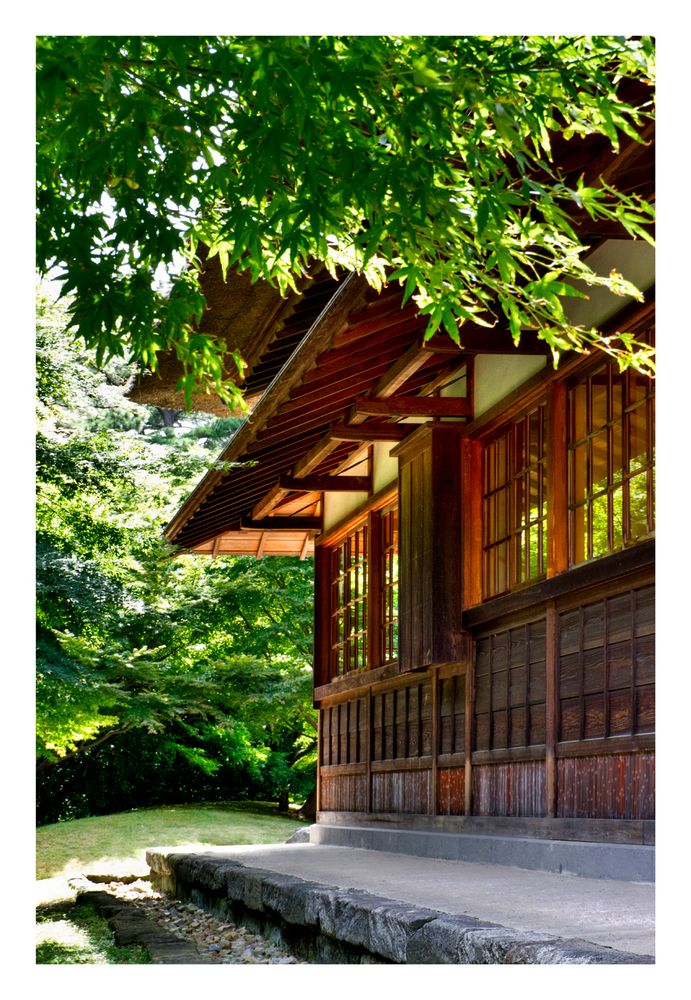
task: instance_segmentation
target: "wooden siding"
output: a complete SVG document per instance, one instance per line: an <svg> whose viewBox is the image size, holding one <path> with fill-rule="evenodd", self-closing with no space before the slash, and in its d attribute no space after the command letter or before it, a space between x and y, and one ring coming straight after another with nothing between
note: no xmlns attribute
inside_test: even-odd
<svg viewBox="0 0 691 1000"><path fill-rule="evenodd" d="M372 774L372 811L387 813L431 813L431 770L406 770Z"/></svg>
<svg viewBox="0 0 691 1000"><path fill-rule="evenodd" d="M545 743L545 622L539 621L514 628L496 632L478 639L475 672L475 750L484 750L535 745Z"/></svg>
<svg viewBox="0 0 691 1000"><path fill-rule="evenodd" d="M465 815L529 818L552 816L577 819L644 820L654 819L654 674L653 670L654 590L647 582L614 594L610 583L579 602L572 596L548 610L556 683L546 687L547 632L543 608L535 608L535 620L515 621L477 636L473 662L449 664L412 675L383 678L362 689L332 696L320 708L320 811L460 816ZM546 707L551 696L556 739L546 740ZM570 710L575 697L578 710Z"/></svg>
<svg viewBox="0 0 691 1000"><path fill-rule="evenodd" d="M330 774L322 772L320 784L320 806L321 810L356 812L367 812L367 774Z"/></svg>
<svg viewBox="0 0 691 1000"><path fill-rule="evenodd" d="M544 760L484 765L474 765L472 771L472 789L473 815L495 816L537 817L546 815L545 780L545 769Z"/></svg>
<svg viewBox="0 0 691 1000"><path fill-rule="evenodd" d="M629 753L600 756L566 758L557 761L557 816L573 818L653 819L655 815L655 782L654 753Z"/></svg>
<svg viewBox="0 0 691 1000"><path fill-rule="evenodd" d="M376 693L372 697L372 760L379 761L422 756L432 753L432 685L427 681Z"/></svg>
<svg viewBox="0 0 691 1000"><path fill-rule="evenodd" d="M461 650L460 620L461 604L461 520L458 516L458 500L461 494L461 456L460 433L463 425L447 423L423 426L394 451L400 458L399 610L400 620L400 639L399 652L401 669L406 670L458 660Z"/></svg>
<svg viewBox="0 0 691 1000"><path fill-rule="evenodd" d="M465 767L440 767L437 772L437 815L463 815L465 811Z"/></svg>
<svg viewBox="0 0 691 1000"><path fill-rule="evenodd" d="M567 741L654 732L655 719L654 696L654 587L648 586L579 607L559 615L560 648L559 671L559 739Z"/></svg>

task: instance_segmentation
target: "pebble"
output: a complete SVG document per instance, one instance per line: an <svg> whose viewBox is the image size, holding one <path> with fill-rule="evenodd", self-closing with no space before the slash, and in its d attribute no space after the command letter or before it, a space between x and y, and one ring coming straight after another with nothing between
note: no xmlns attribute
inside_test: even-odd
<svg viewBox="0 0 691 1000"><path fill-rule="evenodd" d="M211 960L220 964L309 964L299 960L283 948L256 934L250 933L246 928L215 917L191 903L184 903L163 895L146 880L139 880L126 884L115 880L101 887L120 899L128 901L144 911L147 917L178 938L193 943Z"/></svg>

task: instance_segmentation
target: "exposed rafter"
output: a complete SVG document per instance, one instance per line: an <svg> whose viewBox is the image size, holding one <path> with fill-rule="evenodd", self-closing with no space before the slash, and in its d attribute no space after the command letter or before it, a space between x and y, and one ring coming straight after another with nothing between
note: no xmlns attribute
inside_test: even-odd
<svg viewBox="0 0 691 1000"><path fill-rule="evenodd" d="M394 424L381 424L375 425L371 424L351 426L339 423L333 424L329 432L335 441L353 441L357 442L372 441L401 441L414 429L416 425Z"/></svg>
<svg viewBox="0 0 691 1000"><path fill-rule="evenodd" d="M318 517L281 517L277 516L260 519L241 519L239 526L241 530L280 531L308 531L320 532L322 527L322 519Z"/></svg>
<svg viewBox="0 0 691 1000"><path fill-rule="evenodd" d="M312 492L335 491L369 491L371 484L371 478L367 476L348 475L344 476L312 475L300 478L296 478L286 475L279 478L279 486L284 489L292 491L307 491Z"/></svg>
<svg viewBox="0 0 691 1000"><path fill-rule="evenodd" d="M368 397L357 397L351 411L353 415L397 417L413 416L436 417L466 417L469 413L469 407L468 400L464 398L446 397L391 396L387 399L372 399Z"/></svg>

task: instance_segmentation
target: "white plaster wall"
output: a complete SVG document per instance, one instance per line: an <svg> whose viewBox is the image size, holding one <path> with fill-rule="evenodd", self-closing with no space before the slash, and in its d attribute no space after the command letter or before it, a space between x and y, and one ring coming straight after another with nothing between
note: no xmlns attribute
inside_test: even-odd
<svg viewBox="0 0 691 1000"><path fill-rule="evenodd" d="M655 249L643 240L607 240L585 259L591 268L599 275L608 275L613 268L643 291L651 287L655 280ZM565 311L568 317L574 324L596 326L605 322L628 303L634 300L629 297L616 296L605 289L595 286L589 287L582 283L575 283L588 295L588 299L571 298L565 301Z"/></svg>
<svg viewBox="0 0 691 1000"><path fill-rule="evenodd" d="M474 405L474 416L479 417L508 394L543 368L547 362L547 358L543 356L509 355L478 355L475 360L474 383L475 394Z"/></svg>
<svg viewBox="0 0 691 1000"><path fill-rule="evenodd" d="M467 381L466 366L464 363L460 368L449 376L450 383L444 386L440 390L440 395L444 397L459 398L465 398L467 394Z"/></svg>
<svg viewBox="0 0 691 1000"><path fill-rule="evenodd" d="M355 492L325 492L323 496L324 520L324 531L328 531L336 524L345 518L365 502L368 496L368 491L357 491ZM360 462L342 473L342 475L368 475L368 458L364 457Z"/></svg>
<svg viewBox="0 0 691 1000"><path fill-rule="evenodd" d="M376 493L388 485L393 483L397 480L398 472L398 460L391 457L389 453L396 443L393 442L375 442L373 448L373 492Z"/></svg>

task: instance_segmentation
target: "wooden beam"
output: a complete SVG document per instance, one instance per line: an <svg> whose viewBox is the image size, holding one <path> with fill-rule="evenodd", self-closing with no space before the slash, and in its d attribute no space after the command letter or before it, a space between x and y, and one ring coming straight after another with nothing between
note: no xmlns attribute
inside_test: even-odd
<svg viewBox="0 0 691 1000"><path fill-rule="evenodd" d="M319 315L308 332L262 396L252 414L252 418L240 426L219 458L222 463L234 462L241 456L246 454L247 450L314 363L319 354L331 346L334 337L346 321L347 316L363 302L368 288L366 280L351 272L339 286L327 306ZM166 527L164 533L167 539L173 541L192 516L197 511L213 488L223 479L225 473L221 468L208 473Z"/></svg>
<svg viewBox="0 0 691 1000"><path fill-rule="evenodd" d="M282 500L287 496L290 491L284 487L281 486L279 481L252 509L252 518L258 520L268 515L273 508Z"/></svg>
<svg viewBox="0 0 691 1000"><path fill-rule="evenodd" d="M277 516L259 519L241 519L240 530L280 531L291 531L295 532L308 531L320 532L323 524L320 517L281 517Z"/></svg>
<svg viewBox="0 0 691 1000"><path fill-rule="evenodd" d="M513 338L509 330L498 326L493 328L471 327L469 324L460 328L459 333L461 344L460 348L445 334L436 334L423 344L424 349L436 354L448 354L457 356L461 361L465 353L532 355L545 355L550 353L549 347L544 340L540 340L534 331L522 330L518 346L514 345Z"/></svg>
<svg viewBox="0 0 691 1000"><path fill-rule="evenodd" d="M303 562L306 556L309 543L311 537L309 532L306 532L304 540L301 549L299 558Z"/></svg>
<svg viewBox="0 0 691 1000"><path fill-rule="evenodd" d="M402 441L410 431L415 429L415 425L393 424L348 426L341 423L334 423L329 432L332 438L337 441Z"/></svg>
<svg viewBox="0 0 691 1000"><path fill-rule="evenodd" d="M262 559L265 546L268 536L268 532L263 532L260 537L257 549L255 556L257 560Z"/></svg>
<svg viewBox="0 0 691 1000"><path fill-rule="evenodd" d="M285 475L279 478L279 485L286 490L312 492L335 491L370 491L371 481L369 476L348 475L344 476L326 475L314 475L297 478Z"/></svg>
<svg viewBox="0 0 691 1000"><path fill-rule="evenodd" d="M372 398L386 398L392 395L421 367L426 363L430 356L430 352L415 344L399 358L397 362L378 380L371 393Z"/></svg>
<svg viewBox="0 0 691 1000"><path fill-rule="evenodd" d="M327 434L314 445L293 467L292 474L295 478L300 478L306 475L321 464L328 455L338 447L339 442Z"/></svg>
<svg viewBox="0 0 691 1000"><path fill-rule="evenodd" d="M358 415L399 417L410 416L441 417L465 417L469 415L469 408L468 399L461 397L428 397L406 396L392 396L387 399L370 399L366 397L357 397L353 406L353 412Z"/></svg>
<svg viewBox="0 0 691 1000"><path fill-rule="evenodd" d="M220 548L221 536L219 533L214 539L212 549L211 555L214 560L217 556Z"/></svg>

